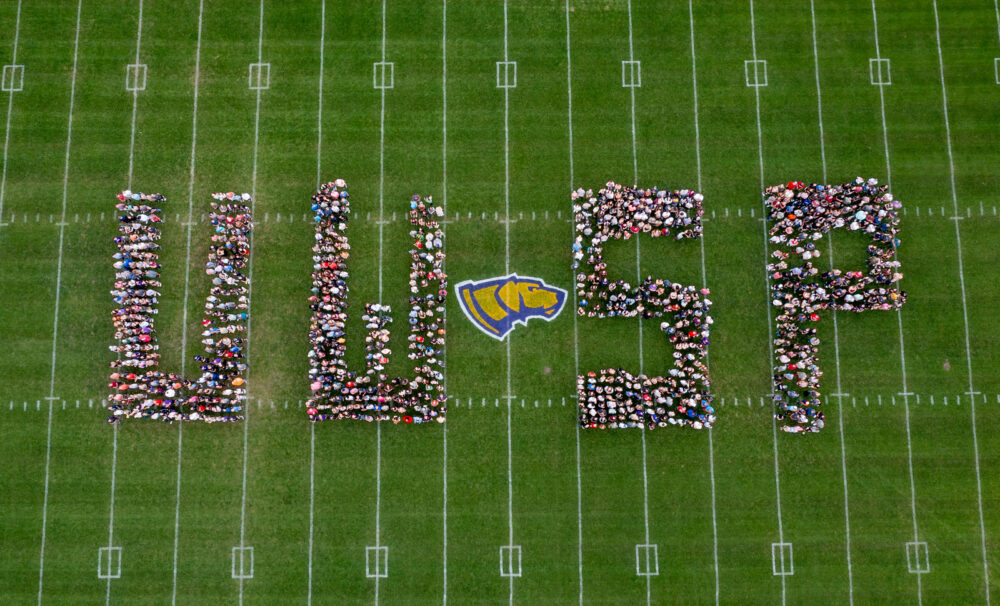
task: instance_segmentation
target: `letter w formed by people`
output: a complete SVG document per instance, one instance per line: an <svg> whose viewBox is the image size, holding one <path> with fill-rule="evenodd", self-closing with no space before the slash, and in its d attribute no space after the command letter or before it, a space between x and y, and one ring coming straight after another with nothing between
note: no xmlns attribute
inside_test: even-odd
<svg viewBox="0 0 1000 606"><path fill-rule="evenodd" d="M672 191L626 187L609 181L599 192L580 189L572 193L576 235L573 247L575 280L579 316L588 318L639 317L643 319L662 318L660 327L674 347L672 365L664 376L634 374L621 368L592 371L577 377L579 424L585 428L615 428L644 427L651 429L673 425L699 429L712 426L716 418L711 402L709 371L706 362L711 323L709 291L659 278L648 277L635 287L623 280L610 280L603 252L604 245L609 239L652 238L676 239L699 238L702 234L702 195L689 190Z"/></svg>
<svg viewBox="0 0 1000 606"><path fill-rule="evenodd" d="M447 396L444 391L442 354L445 341L445 300L448 293L445 270L444 235L436 218L444 216L442 207L434 205L431 197L414 196L409 204L410 236L413 242L410 249L408 358L414 361L414 378L388 377L386 369L390 356L388 326L392 320L390 307L379 303L366 303L363 319L367 329L364 373L347 370L346 341L349 245L346 232L350 213L350 196L342 179L322 186L313 198L315 237L310 305L313 312L309 335L311 345L309 378L312 397L306 406L310 421L333 420L390 421L408 423L444 422Z"/></svg>
<svg viewBox="0 0 1000 606"><path fill-rule="evenodd" d="M115 284L111 294L117 306L112 312L116 344L109 348L118 355L111 365L110 423L126 418L147 418L167 421L195 421L212 422L241 420L246 393L245 376L247 365L245 361L249 320L249 278L245 272L250 258L252 219L250 194L214 194L209 215L212 233L205 270L212 282L206 301L201 333L205 354L195 356L202 374L195 380L159 370L160 355L155 322L162 285L159 252L161 214L166 198L159 194L146 194L123 191L118 196L119 234L115 239Z"/></svg>

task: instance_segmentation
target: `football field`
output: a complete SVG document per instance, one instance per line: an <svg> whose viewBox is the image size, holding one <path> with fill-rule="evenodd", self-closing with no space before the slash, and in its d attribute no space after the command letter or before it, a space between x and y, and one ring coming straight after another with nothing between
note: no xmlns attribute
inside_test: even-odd
<svg viewBox="0 0 1000 606"><path fill-rule="evenodd" d="M306 604L989 604L1000 601L1000 12L996 0L745 0L648 2L641 0L1 0L0 35L0 604ZM310 198L320 183L345 178L352 199L348 363L363 369L364 302L385 301L403 320L409 289L409 200L416 193L443 205L449 284L516 274L537 277L570 293L562 313L550 322L533 319L499 342L473 326L449 292L446 359L447 423L420 425L334 421L310 424L306 412L314 227ZM239 423L106 422L112 322L117 193L124 189L164 194L158 333L164 371L197 373L212 192L250 192L255 199L247 416ZM603 430L578 428L575 376L607 367L663 375L673 352L656 322L576 316L571 191L610 182L704 193L704 238L613 241L604 248L613 279L660 278L711 289L713 319L709 360L717 421L713 429ZM900 311L824 312L818 326L826 429L801 437L777 431L770 399L772 323L763 188L791 181L842 184L859 176L878 178L902 203L898 256L908 300ZM840 229L821 241L823 267L865 269L865 237ZM409 376L402 322L396 322L390 374Z"/></svg>

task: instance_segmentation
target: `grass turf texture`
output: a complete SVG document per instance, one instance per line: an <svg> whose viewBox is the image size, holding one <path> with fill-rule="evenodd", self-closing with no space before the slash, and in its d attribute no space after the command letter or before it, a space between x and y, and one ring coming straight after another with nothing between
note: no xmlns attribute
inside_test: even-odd
<svg viewBox="0 0 1000 606"><path fill-rule="evenodd" d="M360 302L377 300L380 93L372 88L372 63L381 59L381 5L327 2L322 116L318 101L321 2L265 3L262 54L273 69L260 106L245 526L246 544L254 547L254 578L241 584L230 578L231 548L240 543L244 426L186 425L179 453L178 427L145 422L123 424L118 437L113 544L122 546L122 577L109 584L95 575L96 551L108 544L112 435L97 404L107 377L114 193L126 186L132 98L124 89L124 65L134 62L137 2L83 2L54 360L52 364L59 226L67 133L76 9L73 3L24 3L16 61L25 65L24 90L13 95L0 242L0 442L0 602L32 604L38 599L43 500L47 488L43 603L167 603L173 592L177 468L181 469L175 600L181 605L307 601L311 431L297 402L305 399L311 224L301 218L317 180L317 118L323 123L321 178L346 177L354 204L350 334L361 339ZM905 205L899 256L910 298L902 313L909 401L909 437L902 398L899 330L894 313L838 314L839 374L846 399L827 397L828 426L820 436L772 438L771 409L759 403L770 387L755 95L744 83L743 61L752 58L749 3L729 2L694 6L701 168L696 163L689 14L685 3L633 5L634 59L642 61L642 88L634 90L638 182L673 188L702 186L709 218L704 237L707 281L715 304L711 365L720 418L712 434L720 603L848 603L914 602L918 578L907 572L904 543L913 540L913 505L932 570L919 578L925 603L984 603L985 591L970 408L969 385L949 173L933 10L929 1L878 5L880 56L892 59L892 85L884 89L893 192ZM364 577L365 545L388 545L390 575L379 583L380 601L401 603L505 603L510 597L508 580L499 576L499 547L508 540L507 424L506 349L471 326L449 301L448 379L447 468L442 427L383 427L378 491L374 426L332 422L315 428L315 514L311 597L315 603L371 603L375 582ZM646 542L641 433L580 431L577 478L573 316L568 311L551 323L534 322L510 335L513 542L523 547L523 575L512 583L515 602L562 604L586 602L633 604L647 599L647 581L635 574L635 544ZM503 59L503 9L500 3L450 3L447 7L447 179L442 171L442 4L388 3L385 60L395 62L395 87L385 93L384 210L399 217L384 228L384 301L403 309L408 240L402 216L410 193L447 197L450 282L504 273L504 210L504 97L495 86L495 62ZM509 3L509 58L518 62L518 83L509 100L510 268L566 288L570 286L569 190L632 179L631 98L619 79L629 52L626 4L582 1L571 4L572 166L568 122L565 6L558 2ZM959 211L965 288L968 299L972 381L988 400L976 407L986 553L996 596L1000 446L992 437L1000 427L997 288L995 279L998 95L993 58L1000 54L990 3L954 1L939 6ZM150 0L144 4L141 60L150 66L147 90L138 94L134 188L166 194L160 327L165 368L177 370L196 353L208 229L204 221L193 227L187 351L180 348L198 3ZM207 210L210 191L251 189L256 94L247 88L247 64L257 61L258 5L207 1L203 18L194 179L195 218ZM646 436L650 543L658 544L660 574L648 580L655 603L712 603L716 596L708 432L664 431ZM841 182L857 175L887 177L878 89L869 84L868 59L876 55L870 3L817 1L815 8L828 181ZM809 6L755 2L757 58L767 61L768 86L759 90L764 182L823 180ZM639 364L637 321L579 321L579 369ZM698 242L643 241L641 272L701 284ZM795 576L772 577L770 544L779 540L774 458L779 469L783 537L794 546ZM824 394L836 391L832 317L821 325ZM669 350L654 323L646 322L643 354L647 371L655 370ZM16 4L0 4L0 61L11 63ZM844 270L860 259L857 240L834 233L835 257ZM621 276L634 276L633 246L607 249ZM843 428L851 545L848 577L840 435ZM360 342L348 354L360 368ZM913 502L907 452L912 447Z"/></svg>

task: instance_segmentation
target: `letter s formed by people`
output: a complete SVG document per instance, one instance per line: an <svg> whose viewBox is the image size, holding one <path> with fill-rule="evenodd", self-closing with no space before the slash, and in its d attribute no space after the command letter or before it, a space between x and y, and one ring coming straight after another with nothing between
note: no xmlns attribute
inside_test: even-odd
<svg viewBox="0 0 1000 606"><path fill-rule="evenodd" d="M711 427L716 419L711 397L709 370L706 363L711 325L709 291L659 278L647 277L635 287L624 280L609 280L602 247L607 240L647 237L681 239L702 237L703 196L691 190L674 191L628 187L610 181L598 192L580 189L572 193L576 237L573 246L573 264L579 316L592 318L623 317L660 318L660 327L674 347L672 364L663 376L649 376L620 369L591 371L576 378L580 426L586 428L666 427L672 425L698 429Z"/></svg>

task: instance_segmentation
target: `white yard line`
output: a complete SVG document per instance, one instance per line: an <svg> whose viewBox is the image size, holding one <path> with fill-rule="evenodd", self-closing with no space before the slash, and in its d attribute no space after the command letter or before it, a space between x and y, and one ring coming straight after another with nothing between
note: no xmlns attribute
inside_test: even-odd
<svg viewBox="0 0 1000 606"><path fill-rule="evenodd" d="M378 233L379 244L378 261L378 304L382 304L383 290L384 212L384 151L385 129L385 91L383 70L383 85L380 89L380 127L379 150L379 210ZM380 548L381 476L381 421L377 421L376 462L376 499L375 522L375 546ZM381 29L382 34L381 47L381 62L385 64L386 54L386 29L387 13L386 0L382 0ZM380 574L376 574L374 581L374 602L376 606L379 602L380 586ZM376 549L376 557L378 562L380 550ZM378 572L378 563L375 568Z"/></svg>
<svg viewBox="0 0 1000 606"><path fill-rule="evenodd" d="M650 545L650 536L648 502L648 483L647 460L646 429L644 421L641 426L643 485L644 542ZM631 135L633 163L633 186L638 186L637 149L635 119L636 104L635 99L635 87L629 87L630 95ZM632 9L631 11L631 0L627 1L628 21L629 61L634 61ZM640 374L644 374L644 359L642 323L641 314L638 320L638 332L639 364ZM640 238L636 236L636 266L637 284L642 282L640 263L641 257ZM651 575L644 575L646 582L646 600L647 606L651 603ZM647 567L648 565L648 549L647 551Z"/></svg>
<svg viewBox="0 0 1000 606"><path fill-rule="evenodd" d="M240 524L240 539L241 559L246 545L246 517L248 461L248 443L250 400L249 390L250 380L251 351L248 347L246 357L247 368L245 373L247 388L244 398L248 405L243 407L244 416L243 423L244 430L243 435L242 478ZM259 134L261 99L262 90L258 87L256 91L252 174L251 183L251 208L256 208L259 144ZM249 253L247 283L247 342L252 344L252 311L254 236L252 228L249 237ZM260 0L259 7L258 63L263 63L262 58L264 18L264 0ZM239 577L238 605L243 606L245 577L241 565L241 573Z"/></svg>
<svg viewBox="0 0 1000 606"><path fill-rule="evenodd" d="M442 0L442 207L445 219L447 215L447 147L448 143L447 126L447 0ZM442 470L443 474L442 485L442 586L443 590L442 599L442 605L447 605L448 575L448 522L447 518L448 504L448 457L447 442L448 423L444 422L442 429ZM442 351L442 358L445 370L443 378L443 384L446 395L448 390L447 353L447 341L445 341ZM447 222L443 220L441 226L443 237L443 250L447 252ZM447 326L446 307L443 317ZM442 262L442 269L446 269L445 258Z"/></svg>
<svg viewBox="0 0 1000 606"><path fill-rule="evenodd" d="M849 605L854 606L853 570L851 556L851 539L846 459L846 449L844 432L842 379L839 348L839 331L837 311L833 309L834 347L836 370L836 386L838 402L838 424L841 452L842 477L844 500L844 512L846 536L846 560L849 585ZM822 176L824 184L828 183L824 128L823 122L822 96L818 63L818 51L816 33L816 20L814 0L810 0L811 25L812 41L814 57L814 69L817 97L817 108L822 169ZM828 233L830 264L831 270L834 269L834 253L832 233Z"/></svg>
<svg viewBox="0 0 1000 606"><path fill-rule="evenodd" d="M136 86L132 93L133 99L131 121L131 128L129 152L128 189L132 189L133 179L134 157L135 138L137 111L138 90ZM143 0L139 0L138 15L138 22L136 42L135 64L140 64L140 54L143 16Z"/></svg>
<svg viewBox="0 0 1000 606"><path fill-rule="evenodd" d="M774 460L774 473L776 493L776 505L779 536L779 542L784 543L783 525L781 504L780 474L777 441L777 432L775 414L771 411ZM762 195L765 187L764 168L763 141L760 111L760 86L753 86L755 101L755 110L758 146L760 190ZM773 328L770 307L770 287L768 274L765 268L765 296L768 331L769 365L773 368L774 353L773 348ZM754 7L753 0L749 0L752 50L752 58L756 67L757 57ZM767 222L762 218L764 266L768 264L768 235ZM782 588L781 601L784 606L786 600L786 575L780 575ZM773 377L770 383L773 389Z"/></svg>
<svg viewBox="0 0 1000 606"><path fill-rule="evenodd" d="M196 161L198 105L200 77L200 54L202 38L203 24L204 0L200 0L199 7L194 79L191 147L189 165L188 210L186 225L186 248L184 270L184 289L182 303L181 371L181 376L186 376L186 363L187 315L190 278L192 229L194 222L193 195ZM178 559L182 453L183 430L181 422L178 429L178 451L173 561L171 605L176 606L177 588L177 563Z"/></svg>
<svg viewBox="0 0 1000 606"><path fill-rule="evenodd" d="M11 91L8 95L8 102L2 163L2 175L0 175L0 224L3 224L3 210L5 195L7 168L8 151L10 138L10 128L14 94ZM22 1L18 0L15 24L14 38L11 64L17 64L17 54L19 39L19 35L21 16L21 9Z"/></svg>
<svg viewBox="0 0 1000 606"><path fill-rule="evenodd" d="M507 472L508 494L508 545L514 545L513 506L512 443L511 412L513 396L512 391L511 364L511 348L512 334L508 333L506 340L506 371L507 429ZM505 263L505 275L510 275L510 208L509 201L510 187L509 152L509 94L510 88L505 83L504 90L504 166L505 176L504 193ZM507 0L504 0L503 8L504 44L504 62L509 61L508 44L508 9ZM514 575L509 575L509 604L513 606L514 602Z"/></svg>
<svg viewBox="0 0 1000 606"><path fill-rule="evenodd" d="M315 487L315 423L310 423L310 495L309 518L308 556L307 606L311 606L312 602L314 535ZM319 53L320 60L318 82L317 142L316 181L317 190L320 186L322 179L321 159L322 155L322 129L324 60L326 0L321 1L321 35Z"/></svg>
<svg viewBox="0 0 1000 606"><path fill-rule="evenodd" d="M56 357L58 338L59 308L61 289L61 276L63 260L65 220L67 203L71 144L72 140L73 115L75 100L75 89L78 63L80 30L82 9L82 0L78 0L74 44L74 49L66 144L65 148L64 169L62 188L62 210L59 225L59 236L56 285L54 303L53 336L51 358L50 388L48 400L49 410L47 429L47 436L42 529L37 603L41 606L43 589L47 517L51 454L51 434L55 394Z"/></svg>
<svg viewBox="0 0 1000 606"><path fill-rule="evenodd" d="M690 43L692 66L692 91L695 137L695 151L697 171L697 188L699 193L703 194L702 167L700 149L700 127L699 122L695 34L693 7L693 1L689 0ZM718 606L720 599L718 551L718 532L717 521L714 452L712 428L708 428L708 435L711 496L713 539L714 599L716 606ZM703 288L707 288L707 276L704 234L699 239L702 280ZM710 369L709 354L706 351L706 367Z"/></svg>
<svg viewBox="0 0 1000 606"><path fill-rule="evenodd" d="M998 3L998 0L994 0L994 7L997 26L998 42L1000 42L1000 3Z"/></svg>
<svg viewBox="0 0 1000 606"><path fill-rule="evenodd" d="M581 468L580 424L577 418L575 430L575 445L577 492L578 597L580 606L584 605L583 548L582 480ZM572 76L570 22L569 16L570 10L569 0L565 1L566 37L567 83L568 117L568 132L569 140L568 147L570 176L569 180L570 190L574 189L573 127L572 94ZM574 384L580 372L579 365L579 343L577 314L578 300L575 284L575 272L571 272L571 281L574 285L573 294ZM575 225L571 230L575 239Z"/></svg>
<svg viewBox="0 0 1000 606"><path fill-rule="evenodd" d="M980 530L986 604L990 604L989 569L987 556L985 527L983 513L981 475L975 412L975 395L977 395L973 382L969 323L961 240L959 225L959 215L954 163L945 79L938 12L936 0L932 0L935 19L935 29L942 96L942 105L946 131L946 140L949 163L950 186L954 211L953 220L955 231L958 268L963 314L965 346L967 360L969 395L972 411L971 415L977 487L977 501Z"/></svg>
<svg viewBox="0 0 1000 606"><path fill-rule="evenodd" d="M113 426L113 452L109 504L109 530L108 543L109 553L114 544L114 511L116 480L118 424ZM133 183L134 149L136 125L138 91L134 89L130 133L129 162L127 185L128 189L132 188ZM135 63L139 64L141 42L143 9L143 0L139 0ZM111 586L110 559L109 560L109 572L106 584L106 595L105 604L110 605Z"/></svg>
<svg viewBox="0 0 1000 606"><path fill-rule="evenodd" d="M919 531L916 510L916 495L913 469L912 442L910 427L909 398L910 396L907 379L903 327L901 309L897 309L897 319L899 336L902 383L905 427L907 439L907 457L911 499L911 508L914 542L919 542ZM886 164L886 183L891 191L891 167L885 106L884 86L878 86L879 92L884 151ZM875 0L871 1L876 59L881 59L878 30L877 14ZM916 572L918 599L918 606L922 605L922 573Z"/></svg>

